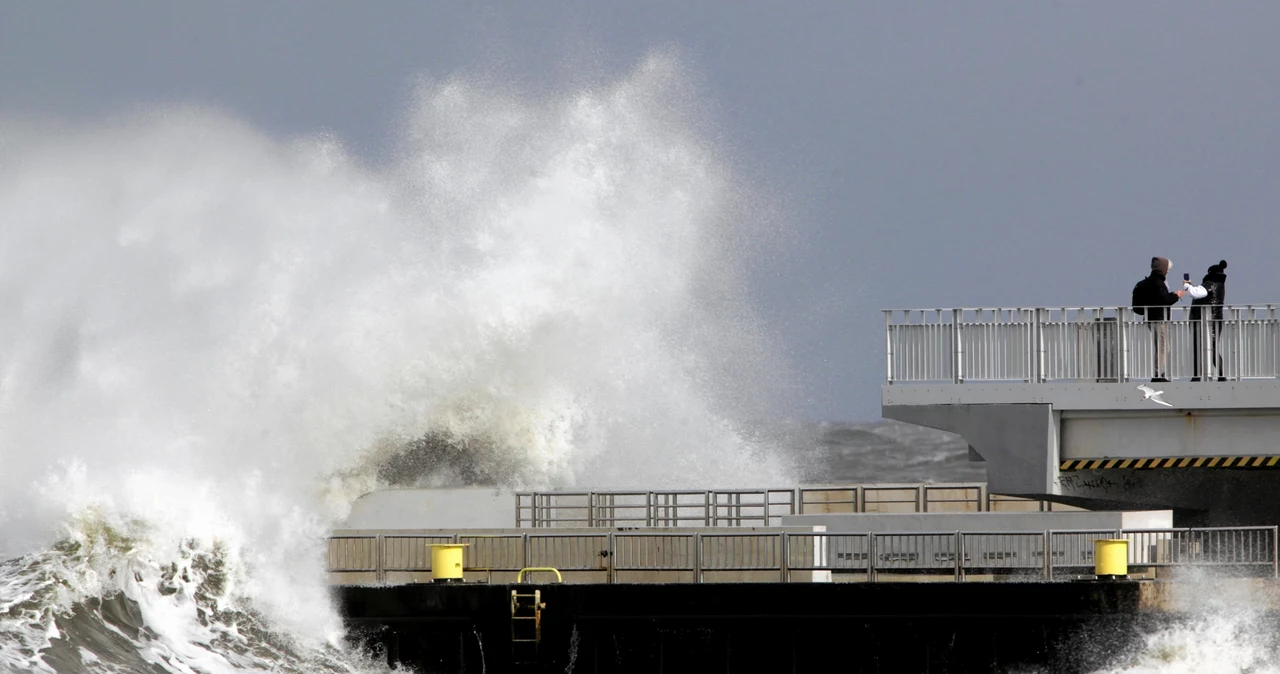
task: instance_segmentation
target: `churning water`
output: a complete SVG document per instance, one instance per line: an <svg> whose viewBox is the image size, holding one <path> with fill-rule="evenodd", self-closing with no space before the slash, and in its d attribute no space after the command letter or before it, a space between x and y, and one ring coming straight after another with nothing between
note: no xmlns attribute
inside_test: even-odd
<svg viewBox="0 0 1280 674"><path fill-rule="evenodd" d="M657 54L616 82L547 99L462 79L424 86L407 116L394 156L378 166L360 162L324 136L278 140L214 111L172 107L84 129L0 121L0 561L0 650L0 671L355 671L376 666L342 647L340 622L325 594L321 541L354 497L383 481L430 483L477 481L521 486L758 485L795 481L757 422L775 412L782 376L749 300L747 269L777 242L766 206L734 176L702 125L698 99L672 58Z"/></svg>

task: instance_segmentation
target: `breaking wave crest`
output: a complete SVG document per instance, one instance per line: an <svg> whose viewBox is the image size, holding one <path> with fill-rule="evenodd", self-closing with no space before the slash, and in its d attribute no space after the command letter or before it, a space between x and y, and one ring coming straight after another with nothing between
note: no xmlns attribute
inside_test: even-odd
<svg viewBox="0 0 1280 674"><path fill-rule="evenodd" d="M532 98L496 83L459 79L422 85L392 158L375 166L351 156L331 137L275 139L214 110L170 107L82 129L0 119L0 392L0 586L0 669L59 671L352 671L368 667L362 655L345 652L323 573L323 536L359 494L382 485L478 483L518 486L722 486L788 483L792 474L767 435L783 380L766 331L751 311L748 268L776 244L765 204L733 176L701 125L698 98L672 57L659 53L619 81L561 96Z"/></svg>
<svg viewBox="0 0 1280 674"><path fill-rule="evenodd" d="M0 564L0 667L7 671L95 672L223 672L230 671L353 672L383 670L362 654L347 652L339 642L336 623L319 635L283 629L255 608L252 585L239 554L222 541L186 539L171 550L153 550L145 531L118 531L92 512L76 520L66 537L48 549Z"/></svg>

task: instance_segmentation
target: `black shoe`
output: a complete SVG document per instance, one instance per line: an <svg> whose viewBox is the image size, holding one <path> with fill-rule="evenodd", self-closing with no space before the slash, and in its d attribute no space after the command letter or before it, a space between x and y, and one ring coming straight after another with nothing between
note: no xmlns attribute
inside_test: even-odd
<svg viewBox="0 0 1280 674"><path fill-rule="evenodd" d="M1169 379L1162 377L1156 377L1151 380L1152 383L1166 383L1170 381Z"/></svg>
<svg viewBox="0 0 1280 674"><path fill-rule="evenodd" d="M1228 381L1228 378L1226 377L1218 377L1217 381L1220 382L1224 382Z"/></svg>
<svg viewBox="0 0 1280 674"><path fill-rule="evenodd" d="M1198 377L1194 377L1189 380L1192 382L1200 382L1202 378Z"/></svg>

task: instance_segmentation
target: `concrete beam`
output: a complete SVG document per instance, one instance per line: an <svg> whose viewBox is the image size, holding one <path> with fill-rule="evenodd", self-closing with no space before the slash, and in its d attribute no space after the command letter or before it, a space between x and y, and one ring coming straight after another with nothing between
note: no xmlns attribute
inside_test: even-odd
<svg viewBox="0 0 1280 674"><path fill-rule="evenodd" d="M1148 400L1137 390L1140 380L1126 383L1004 383L930 384L886 384L882 386L882 403L883 407L939 405L1048 404L1056 410L1161 410L1166 409ZM1179 409L1203 410L1212 409L1280 409L1280 379L1222 382L1174 382L1145 385L1164 391L1163 398Z"/></svg>
<svg viewBox="0 0 1280 674"><path fill-rule="evenodd" d="M1060 426L1060 458L1064 459L1273 455L1280 453L1280 409L1236 409L1232 410L1151 410L1140 412L1101 411L1091 412L1062 412Z"/></svg>
<svg viewBox="0 0 1280 674"><path fill-rule="evenodd" d="M1057 426L1052 408L1046 404L1004 404L982 405L949 404L945 405L884 405L881 414L887 418L955 433L961 436L987 464L988 487L991 492L1018 496L1050 494L1058 471Z"/></svg>

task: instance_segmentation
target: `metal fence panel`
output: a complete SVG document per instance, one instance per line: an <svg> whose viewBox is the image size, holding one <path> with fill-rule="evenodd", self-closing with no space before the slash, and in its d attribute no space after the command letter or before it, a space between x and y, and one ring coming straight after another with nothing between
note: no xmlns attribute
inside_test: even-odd
<svg viewBox="0 0 1280 674"><path fill-rule="evenodd" d="M961 537L964 554L964 566L966 570L1017 569L1044 569L1044 546L1045 536L1041 533L1001 533L963 533Z"/></svg>
<svg viewBox="0 0 1280 674"><path fill-rule="evenodd" d="M377 570L378 559L377 536L333 536L328 539L327 552L327 571L332 572L372 572Z"/></svg>
<svg viewBox="0 0 1280 674"><path fill-rule="evenodd" d="M692 570L696 569L695 534L620 534L615 534L614 569L622 571L651 570Z"/></svg>
<svg viewBox="0 0 1280 674"><path fill-rule="evenodd" d="M957 535L950 533L915 533L905 534L887 533L874 535L874 562L876 571L953 569L955 567L956 545Z"/></svg>
<svg viewBox="0 0 1280 674"><path fill-rule="evenodd" d="M609 549L608 534L590 535L573 535L535 534L528 537L529 548L527 565L533 567L551 567L563 571L590 570L598 570L606 568Z"/></svg>
<svg viewBox="0 0 1280 674"><path fill-rule="evenodd" d="M1052 567L1065 569L1083 567L1092 568L1094 564L1095 544L1096 540L1113 539L1118 533L1114 531L1053 531L1051 537Z"/></svg>
<svg viewBox="0 0 1280 674"><path fill-rule="evenodd" d="M458 542L468 545L464 550L464 569L472 570L517 571L529 565L525 563L525 536L520 534L509 535L458 535Z"/></svg>
<svg viewBox="0 0 1280 674"><path fill-rule="evenodd" d="M787 553L788 567L793 570L865 571L868 565L869 543L870 536L866 534L816 533L796 533L787 535Z"/></svg>
<svg viewBox="0 0 1280 674"><path fill-rule="evenodd" d="M777 534L700 534L699 563L701 570L765 570L780 569L782 562L782 543L783 537Z"/></svg>
<svg viewBox="0 0 1280 674"><path fill-rule="evenodd" d="M431 567L431 543L453 543L453 537L448 535L438 536L416 535L384 535L382 539L383 571L429 571Z"/></svg>
<svg viewBox="0 0 1280 674"><path fill-rule="evenodd" d="M650 491L619 491L617 492L594 492L592 505L594 512L592 519L595 526L612 527L651 526L652 512L650 502Z"/></svg>

